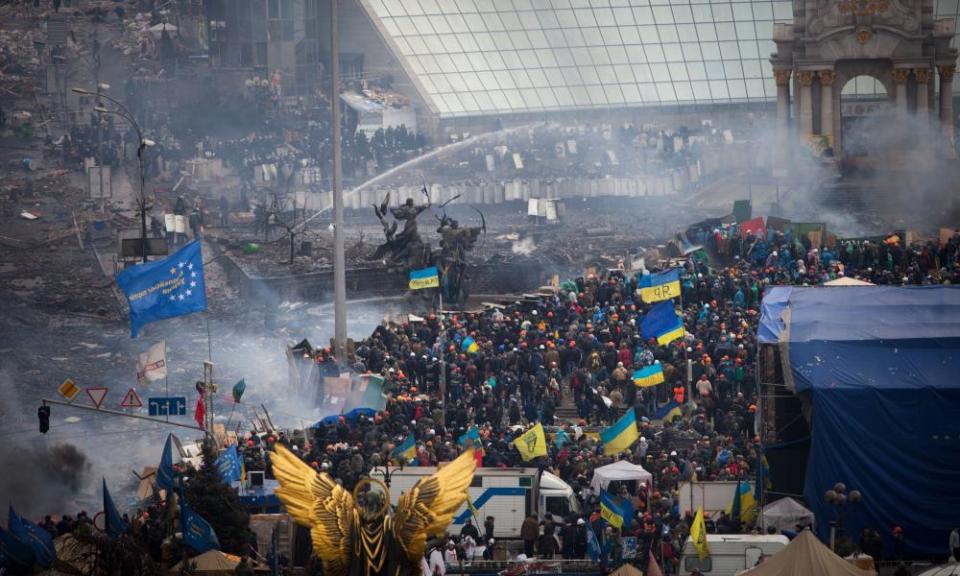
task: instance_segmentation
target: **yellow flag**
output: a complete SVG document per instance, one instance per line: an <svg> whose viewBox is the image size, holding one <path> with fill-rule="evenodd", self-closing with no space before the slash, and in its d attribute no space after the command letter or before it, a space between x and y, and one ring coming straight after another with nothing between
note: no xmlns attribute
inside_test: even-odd
<svg viewBox="0 0 960 576"><path fill-rule="evenodd" d="M704 561L710 554L709 545L708 547L707 538L702 505L697 510L696 515L690 529L690 538L693 543L698 555L700 562Z"/></svg>
<svg viewBox="0 0 960 576"><path fill-rule="evenodd" d="M546 439L542 423L538 424L517 438L514 443L520 453L523 460L528 461L540 456L547 456L547 450Z"/></svg>

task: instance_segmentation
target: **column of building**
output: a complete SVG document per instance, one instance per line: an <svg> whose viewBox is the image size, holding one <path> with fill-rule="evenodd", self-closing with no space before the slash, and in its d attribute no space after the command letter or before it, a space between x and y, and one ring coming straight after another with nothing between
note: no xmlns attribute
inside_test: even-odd
<svg viewBox="0 0 960 576"><path fill-rule="evenodd" d="M915 68L913 71L916 83L916 115L922 119L926 119L929 114L929 95L928 91L930 76L930 68Z"/></svg>
<svg viewBox="0 0 960 576"><path fill-rule="evenodd" d="M821 88L821 104L820 108L821 114L820 131L821 135L827 136L830 141L830 145L833 146L833 127L834 119L833 112L834 100L832 88L835 78L835 72L832 70L822 70L818 72L818 76Z"/></svg>
<svg viewBox="0 0 960 576"><path fill-rule="evenodd" d="M895 84L895 106L898 117L902 118L906 117L907 111L907 81L909 77L910 70L906 68L895 68L893 71L893 77Z"/></svg>
<svg viewBox="0 0 960 576"><path fill-rule="evenodd" d="M785 132L789 124L790 112L790 91L789 84L791 73L791 69L775 69L774 72L777 89L777 127Z"/></svg>
<svg viewBox="0 0 960 576"><path fill-rule="evenodd" d="M940 92L939 97L941 130L948 143L952 146L954 141L953 99L952 85L952 81L955 70L955 65L937 65L940 76Z"/></svg>
<svg viewBox="0 0 960 576"><path fill-rule="evenodd" d="M797 71L797 78L800 88L800 92L799 96L800 102L800 133L804 138L813 133L813 110L812 93L813 71Z"/></svg>

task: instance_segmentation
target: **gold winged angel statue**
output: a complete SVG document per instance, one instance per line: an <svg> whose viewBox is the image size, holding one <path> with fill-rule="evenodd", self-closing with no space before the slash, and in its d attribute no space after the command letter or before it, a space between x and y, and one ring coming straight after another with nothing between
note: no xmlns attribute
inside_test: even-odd
<svg viewBox="0 0 960 576"><path fill-rule="evenodd" d="M476 466L472 451L466 452L434 474L423 478L408 492L402 494L392 516L388 488L377 480L366 478L360 481L351 494L325 473L318 473L279 444L271 457L273 472L280 485L275 492L295 522L310 529L314 551L323 562L325 576L417 576L421 574L421 559L425 551L428 536L442 534L453 519L454 513L466 500Z"/></svg>

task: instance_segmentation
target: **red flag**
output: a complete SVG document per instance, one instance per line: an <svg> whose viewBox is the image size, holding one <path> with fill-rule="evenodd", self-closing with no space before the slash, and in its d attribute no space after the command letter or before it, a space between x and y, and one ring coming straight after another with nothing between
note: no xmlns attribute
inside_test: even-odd
<svg viewBox="0 0 960 576"><path fill-rule="evenodd" d="M742 222L740 224L743 237L750 235L757 237L765 237L766 231L763 218L761 216L753 219Z"/></svg>
<svg viewBox="0 0 960 576"><path fill-rule="evenodd" d="M478 467L483 467L484 448L480 447L475 449L474 453L476 465Z"/></svg>
<svg viewBox="0 0 960 576"><path fill-rule="evenodd" d="M202 429L204 427L205 413L205 401L204 394L200 394L200 396L197 402L195 409L195 414L194 416L195 420Z"/></svg>
<svg viewBox="0 0 960 576"><path fill-rule="evenodd" d="M645 572L645 576L663 576L662 572L653 552L651 548L649 556L647 571Z"/></svg>

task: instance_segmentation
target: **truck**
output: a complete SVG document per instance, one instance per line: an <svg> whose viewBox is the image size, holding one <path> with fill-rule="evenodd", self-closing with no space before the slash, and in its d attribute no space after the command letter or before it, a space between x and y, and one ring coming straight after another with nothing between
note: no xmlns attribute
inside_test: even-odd
<svg viewBox="0 0 960 576"><path fill-rule="evenodd" d="M710 554L701 561L691 539L687 538L682 551L679 576L689 576L694 568L699 568L703 576L734 576L741 571L755 567L761 557L771 556L782 550L790 543L784 535L713 534L707 534L707 541Z"/></svg>
<svg viewBox="0 0 960 576"><path fill-rule="evenodd" d="M581 514L581 507L573 489L556 475L533 468L477 468L468 491L470 501L477 510L476 518L466 503L457 511L448 530L450 534L458 534L468 518L472 518L482 534L484 520L488 515L495 518L494 537L498 539L519 539L521 526L526 517L532 514L542 521L549 512L560 524L568 514ZM391 505L396 506L402 493L409 491L421 478L436 473L437 467L407 467L391 471L389 488ZM382 470L376 469L371 474L372 478L384 481Z"/></svg>

